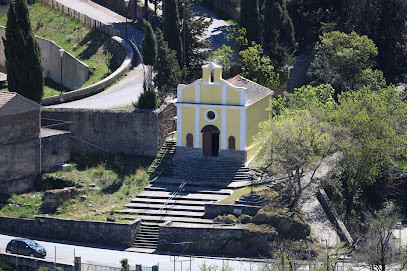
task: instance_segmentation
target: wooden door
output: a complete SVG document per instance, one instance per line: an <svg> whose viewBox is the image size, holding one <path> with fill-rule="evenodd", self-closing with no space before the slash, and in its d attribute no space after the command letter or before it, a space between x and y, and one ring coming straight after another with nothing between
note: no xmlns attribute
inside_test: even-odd
<svg viewBox="0 0 407 271"><path fill-rule="evenodd" d="M213 134L204 132L203 135L203 155L206 156L211 156L212 154L212 135Z"/></svg>

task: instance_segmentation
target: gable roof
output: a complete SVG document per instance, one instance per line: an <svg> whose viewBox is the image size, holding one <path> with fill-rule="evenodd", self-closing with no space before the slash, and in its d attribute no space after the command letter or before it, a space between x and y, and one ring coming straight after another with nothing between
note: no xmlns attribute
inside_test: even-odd
<svg viewBox="0 0 407 271"><path fill-rule="evenodd" d="M251 105L256 103L268 96L274 94L274 91L243 77L240 75L236 75L236 76L227 80L227 82L236 87L241 87L246 88L247 98L247 104Z"/></svg>
<svg viewBox="0 0 407 271"><path fill-rule="evenodd" d="M26 112L39 109L40 105L28 99L17 93L13 92L0 92L0 115L6 115L19 113L24 112Z"/></svg>

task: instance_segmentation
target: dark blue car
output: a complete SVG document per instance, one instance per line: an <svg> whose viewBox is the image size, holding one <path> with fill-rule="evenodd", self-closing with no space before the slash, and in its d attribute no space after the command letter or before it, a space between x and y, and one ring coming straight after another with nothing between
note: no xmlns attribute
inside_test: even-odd
<svg viewBox="0 0 407 271"><path fill-rule="evenodd" d="M29 239L13 239L8 243L6 248L6 252L33 257L36 257L45 258L46 254L46 252L45 248L39 245L34 241Z"/></svg>

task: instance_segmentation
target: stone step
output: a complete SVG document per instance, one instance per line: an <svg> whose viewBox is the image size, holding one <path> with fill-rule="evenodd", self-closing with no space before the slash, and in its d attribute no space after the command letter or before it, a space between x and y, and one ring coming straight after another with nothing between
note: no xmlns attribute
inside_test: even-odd
<svg viewBox="0 0 407 271"><path fill-rule="evenodd" d="M161 216L172 217L191 217L198 218L203 216L204 212L203 211L199 212L188 211L164 210L160 212L156 210L146 209L139 209L131 208L133 209L129 209L119 210L115 212L125 214L130 214L145 215L163 217Z"/></svg>
<svg viewBox="0 0 407 271"><path fill-rule="evenodd" d="M165 207L166 210L188 211L196 211L201 212L205 210L205 206L204 205L198 206L193 206L173 204L167 204ZM129 209L152 209L159 210L164 207L164 204L147 204L135 203L131 203L124 206L128 208Z"/></svg>
<svg viewBox="0 0 407 271"><path fill-rule="evenodd" d="M207 189L193 187L188 185L186 185L182 188L181 189L177 186L162 184L158 184L154 183L149 185L145 187L145 191L171 191L171 192L175 191L179 191L182 193L189 193L194 192L192 193L208 194L227 195L231 195L233 192L233 190L227 189L217 189L205 188Z"/></svg>
<svg viewBox="0 0 407 271"><path fill-rule="evenodd" d="M136 243L137 241L140 242L144 242L144 241L148 242L152 242L157 241L159 237L157 233L156 235L142 233L138 233L136 239Z"/></svg>
<svg viewBox="0 0 407 271"><path fill-rule="evenodd" d="M163 199L145 198L134 198L136 199L132 199L131 203L153 204L163 204L167 203L170 205L172 205L176 203L177 205L202 206L209 202L205 201L201 201L185 200L173 200L167 201L167 199Z"/></svg>
<svg viewBox="0 0 407 271"><path fill-rule="evenodd" d="M199 194L200 193L179 193L175 195L174 194L173 192L150 191L149 191L143 191L136 197L141 198L158 198L167 199L173 197L174 200L182 199L185 200L209 201L215 201L224 199L227 196L223 195Z"/></svg>
<svg viewBox="0 0 407 271"><path fill-rule="evenodd" d="M133 215L130 215L126 216L121 217L124 219L133 220L137 218L141 218L144 221L148 221L162 223L162 221L170 221L184 223L205 224L213 224L213 221L210 219L199 218L183 217L167 217L169 216L160 217L148 215L141 215L137 216Z"/></svg>
<svg viewBox="0 0 407 271"><path fill-rule="evenodd" d="M232 181L216 181L216 182L204 180L186 180L182 179L165 177L161 177L153 181L152 184L156 184L161 185L159 184L168 185L178 185L179 187L179 184L185 181L187 182L186 185L189 186L202 187L203 191L206 187L209 190L213 188L223 188L228 186L231 182Z"/></svg>

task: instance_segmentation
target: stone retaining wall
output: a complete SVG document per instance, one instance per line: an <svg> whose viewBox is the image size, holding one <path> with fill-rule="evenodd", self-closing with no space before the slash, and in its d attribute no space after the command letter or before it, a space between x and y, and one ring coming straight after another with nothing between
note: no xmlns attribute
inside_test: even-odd
<svg viewBox="0 0 407 271"><path fill-rule="evenodd" d="M50 40L39 37L35 37L41 49L42 56L41 54L45 77L59 83L61 82L61 58L59 52L60 47L54 42ZM89 74L89 69L87 65L76 58L69 53L65 52L62 59L62 63L63 77L62 84L69 89L76 89L80 87L88 80ZM4 51L4 43L0 41L0 69L6 71L6 59ZM1 26L0 27L0 40L5 37L6 28Z"/></svg>
<svg viewBox="0 0 407 271"><path fill-rule="evenodd" d="M129 224L125 224L109 222L91 221L83 221L50 217L46 216L36 216L35 219L29 219L5 217L0 217L0 232L5 233L44 238L54 239L84 243L107 245L125 247L130 247L136 234L137 229L140 223L140 220L136 220Z"/></svg>
<svg viewBox="0 0 407 271"><path fill-rule="evenodd" d="M227 150L225 150L219 149L218 158L222 160L234 161L239 164L244 164L246 161L247 155L246 151L225 149ZM203 156L203 153L202 148L186 147L181 146L177 146L176 148L176 152L174 158L174 160L183 160L196 157Z"/></svg>
<svg viewBox="0 0 407 271"><path fill-rule="evenodd" d="M113 41L122 45L126 50L126 56L120 67L114 72L104 79L90 86L76 90L64 93L59 95L46 98L43 99L41 104L44 106L62 103L77 100L97 93L102 91L107 87L111 85L126 73L132 66L133 50L129 44L119 37L112 37Z"/></svg>
<svg viewBox="0 0 407 271"><path fill-rule="evenodd" d="M335 209L331 204L328 197L323 189L320 189L317 193L317 197L320 203L327 215L332 224L336 227L337 232L342 241L344 242L349 246L353 245L353 240L346 227L341 220Z"/></svg>
<svg viewBox="0 0 407 271"><path fill-rule="evenodd" d="M10 265L15 266L16 270L38 270L39 267L45 267L49 270L53 270L57 267L61 268L65 271L74 271L76 270L74 265L59 262L55 262L51 260L37 258L33 259L34 258L19 255L9 254L0 253L0 261L4 261L6 263Z"/></svg>
<svg viewBox="0 0 407 271"><path fill-rule="evenodd" d="M205 217L210 218L214 218L218 216L219 215L229 214L233 214L238 217L240 215L244 214L252 216L256 215L257 213L260 209L260 207L256 206L252 206L236 204L224 204L208 203L206 204L205 205Z"/></svg>
<svg viewBox="0 0 407 271"><path fill-rule="evenodd" d="M204 226L198 225L195 227L187 227L163 225L159 229L159 235L158 250L165 251L180 252L184 250L185 246L173 243L192 242L189 248L184 251L185 254L190 253L214 254L219 255L224 251L229 251L231 249L227 247L232 245L234 240L236 241L244 237L244 233L245 229L244 226L212 226L214 225Z"/></svg>

